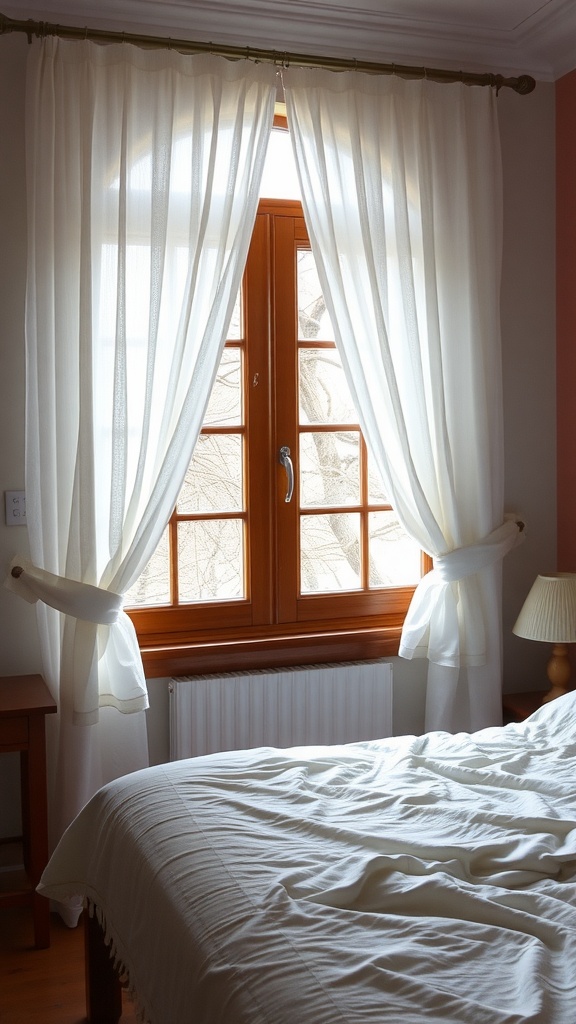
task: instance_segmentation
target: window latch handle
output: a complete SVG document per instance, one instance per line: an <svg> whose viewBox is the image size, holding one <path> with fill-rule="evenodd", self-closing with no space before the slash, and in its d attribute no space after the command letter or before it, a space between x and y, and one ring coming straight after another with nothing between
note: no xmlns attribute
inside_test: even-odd
<svg viewBox="0 0 576 1024"><path fill-rule="evenodd" d="M284 499L286 503L290 502L293 495L294 485L294 475L293 464L290 455L290 448L287 446L282 446L279 451L279 463L285 468L287 476L287 491Z"/></svg>

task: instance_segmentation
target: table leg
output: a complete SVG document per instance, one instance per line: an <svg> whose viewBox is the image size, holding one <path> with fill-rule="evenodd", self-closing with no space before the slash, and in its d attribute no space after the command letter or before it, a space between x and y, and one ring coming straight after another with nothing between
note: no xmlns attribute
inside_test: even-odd
<svg viewBox="0 0 576 1024"><path fill-rule="evenodd" d="M32 890L32 905L36 948L47 948L50 943L50 908L49 901L35 891L48 858L47 813L47 800L45 767L46 763L44 721L42 717L31 717L29 723L29 742L28 749L21 752L22 806L24 850L24 862Z"/></svg>

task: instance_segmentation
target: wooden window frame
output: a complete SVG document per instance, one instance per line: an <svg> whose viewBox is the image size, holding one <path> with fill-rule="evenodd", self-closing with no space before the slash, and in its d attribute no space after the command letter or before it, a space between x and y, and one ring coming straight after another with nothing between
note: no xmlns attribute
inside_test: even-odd
<svg viewBox="0 0 576 1024"><path fill-rule="evenodd" d="M335 616L333 597L309 594L298 597L291 608L275 584L281 573L290 574L293 594L298 570L295 547L295 532L288 519L296 513L283 500L287 478L269 455L270 421L275 423L270 440L274 452L284 443L299 444L293 410L284 419L288 403L280 403L275 383L283 373L297 373L295 367L273 365L276 355L269 341L272 333L286 331L286 338L279 337L277 348L283 353L282 359L294 361L294 325L284 327L269 279L271 265L275 274L295 274L294 260L279 266L280 252L294 252L297 244L308 241L299 201L261 200L247 264L243 320L250 347L245 353L245 378L251 401L246 403L245 428L251 447L245 466L248 492L252 497L247 509L247 530L257 543L250 544L246 576L248 600L175 606L127 608L138 635L146 676L154 677L239 670L396 656L404 617L415 587L390 588L382 611L382 592L338 595L339 611ZM430 569L430 560L423 555L422 573ZM260 294L259 302L251 303L252 292ZM267 514L274 505L276 516ZM277 407L284 410L276 417Z"/></svg>

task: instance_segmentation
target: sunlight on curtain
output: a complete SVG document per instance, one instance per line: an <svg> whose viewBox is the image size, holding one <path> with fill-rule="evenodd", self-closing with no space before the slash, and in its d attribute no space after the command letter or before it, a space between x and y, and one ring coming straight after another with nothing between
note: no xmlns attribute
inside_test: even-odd
<svg viewBox="0 0 576 1024"><path fill-rule="evenodd" d="M147 760L145 720L147 693L137 641L130 619L120 609L113 621L91 616L89 586L114 596L126 593L154 551L174 506L203 418L243 270L257 207L260 179L273 118L277 69L208 55L188 57L167 50L147 51L123 44L107 46L49 38L31 45L28 78L29 260L27 307L27 506L32 568L21 577L21 589L38 604L45 676L59 703L56 776L52 801L52 841L97 788L108 779L143 766ZM58 603L64 590L68 605Z"/></svg>
<svg viewBox="0 0 576 1024"><path fill-rule="evenodd" d="M519 538L516 523L504 522L502 411L499 315L501 240L501 173L495 92L489 89L352 73L338 75L289 67L282 72L288 116L312 247L356 407L361 410L362 426L402 526L435 561L435 568L419 585L406 620L400 654L429 658L426 728L473 729L501 722L501 670L500 573L502 556Z"/></svg>

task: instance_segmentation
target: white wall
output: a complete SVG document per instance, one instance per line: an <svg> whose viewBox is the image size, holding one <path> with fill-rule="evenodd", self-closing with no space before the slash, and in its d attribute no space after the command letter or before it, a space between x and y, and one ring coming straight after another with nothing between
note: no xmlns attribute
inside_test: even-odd
<svg viewBox="0 0 576 1024"><path fill-rule="evenodd" d="M546 686L545 667L549 652L544 646L513 636L511 629L537 573L556 570L556 448L555 271L555 86L550 83L538 83L535 92L525 98L505 89L500 92L498 102L500 120L504 176L504 251L502 285L502 320L506 481L506 509L518 512L527 525L524 545L509 554L505 560L503 582L504 689L511 692Z"/></svg>
<svg viewBox="0 0 576 1024"><path fill-rule="evenodd" d="M24 94L27 41L25 37L0 38L0 559L0 569L3 573L14 554L29 551L26 527L6 527L4 512L4 491L24 488L24 415L25 393L24 311L26 259L26 225L24 139ZM5 588L0 588L0 674L24 673L38 670L38 647L34 612L31 606L15 600Z"/></svg>
<svg viewBox="0 0 576 1024"><path fill-rule="evenodd" d="M24 78L27 41L25 36L0 39L0 581L4 578L13 554L29 551L26 527L5 527L4 491L24 488L24 433L25 371L23 314L25 293L26 230L23 124L24 114ZM0 674L7 675L40 671L35 615L30 605L15 601L8 591L0 586ZM0 758L0 835L14 835L19 833L18 754L2 754Z"/></svg>
<svg viewBox="0 0 576 1024"><path fill-rule="evenodd" d="M526 544L508 556L504 567L505 687L511 690L535 688L542 682L545 657L531 643L511 636L509 631L536 572L555 566L555 445L554 270L554 86L540 83L533 94L524 98L502 89L498 102L502 131L505 184L505 245L502 298L507 476L507 508L518 511L528 524ZM27 42L23 35L0 37L0 499L0 570L3 579L14 553L27 551L26 529L4 526L3 491L24 486L24 407L25 401L24 312L26 238L24 154L24 89ZM34 609L0 587L0 675L41 671ZM394 660L395 732L421 732L423 720L424 664ZM167 680L150 680L151 708L148 717L152 761L164 760L168 750ZM17 819L16 764L12 754L0 757L0 835L12 834Z"/></svg>

